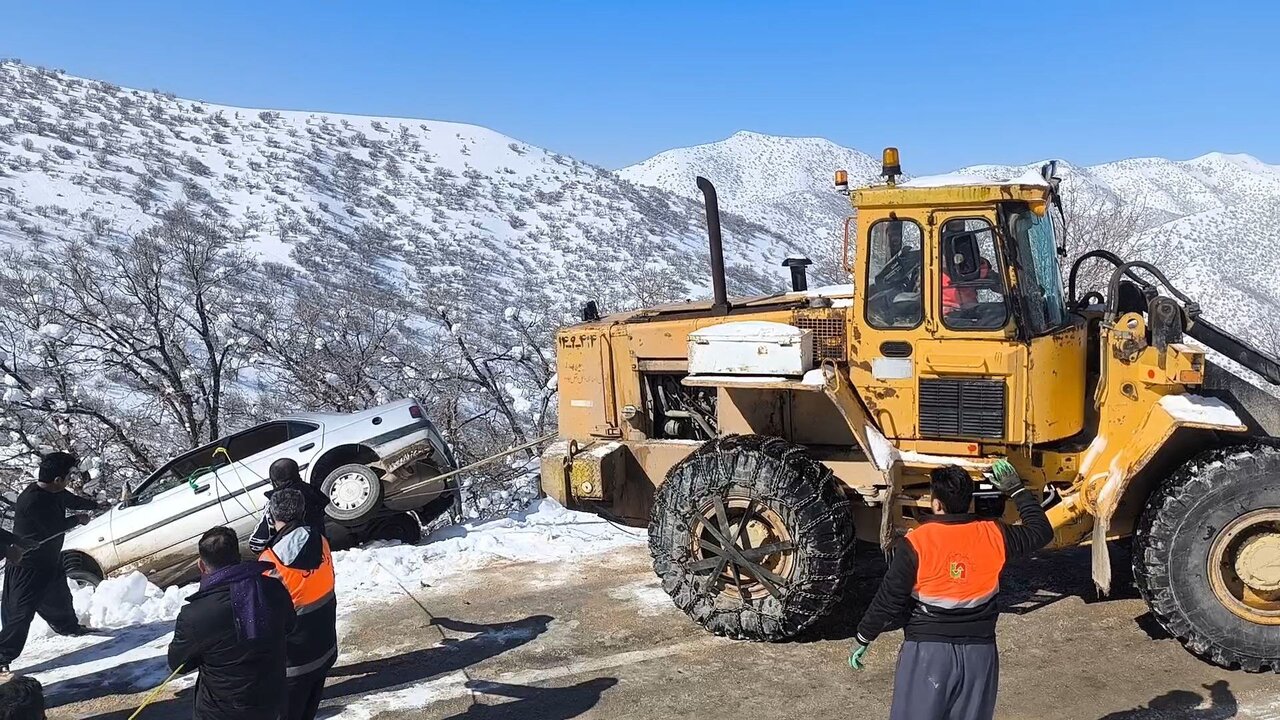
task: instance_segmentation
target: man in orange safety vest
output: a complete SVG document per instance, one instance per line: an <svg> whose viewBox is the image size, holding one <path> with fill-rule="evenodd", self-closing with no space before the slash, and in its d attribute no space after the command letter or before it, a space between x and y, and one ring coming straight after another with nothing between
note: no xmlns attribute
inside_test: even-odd
<svg viewBox="0 0 1280 720"><path fill-rule="evenodd" d="M337 657L335 576L329 543L317 528L307 521L305 496L295 488L285 488L272 493L269 510L277 533L259 559L274 565L267 574L279 578L291 595L298 620L286 641L286 679L288 687L286 711L281 716L283 720L312 720L317 713L327 675Z"/></svg>
<svg viewBox="0 0 1280 720"><path fill-rule="evenodd" d="M1006 460L999 460L993 467L995 486L1014 501L1023 524L1017 526L975 517L969 510L976 483L966 470L952 464L932 470L930 487L933 515L897 542L888 570L873 600L859 624L848 664L860 670L869 644L910 606L895 676L890 720L988 720L993 717L998 686L999 667L995 641L1000 573L1007 559L1025 555L1047 544L1054 534L1043 509Z"/></svg>

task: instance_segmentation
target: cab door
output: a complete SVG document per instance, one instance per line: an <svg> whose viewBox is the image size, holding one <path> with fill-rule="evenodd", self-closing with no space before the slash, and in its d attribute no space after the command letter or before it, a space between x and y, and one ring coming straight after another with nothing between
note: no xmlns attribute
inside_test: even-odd
<svg viewBox="0 0 1280 720"><path fill-rule="evenodd" d="M865 275L854 280L863 290L855 294L854 315L850 315L847 336L850 340L850 377L873 419L887 437L899 440L917 436L916 399L916 367L919 343L925 338L926 309L932 289L926 281L929 263L926 252L926 216L905 209L877 217L864 212L859 218L858 267L865 268Z"/></svg>
<svg viewBox="0 0 1280 720"><path fill-rule="evenodd" d="M989 442L1023 442L1025 431L1021 383L1028 348L1017 336L1013 308L1007 288L1007 263L992 213L959 210L933 212L930 225L935 234L927 284L932 288L925 326L927 336L917 343L916 385L918 394L917 439L930 441Z"/></svg>

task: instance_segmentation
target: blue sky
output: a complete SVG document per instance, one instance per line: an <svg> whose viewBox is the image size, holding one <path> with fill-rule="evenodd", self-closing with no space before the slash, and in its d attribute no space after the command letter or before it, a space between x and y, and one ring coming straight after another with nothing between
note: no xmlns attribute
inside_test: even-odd
<svg viewBox="0 0 1280 720"><path fill-rule="evenodd" d="M248 106L419 117L475 123L609 168L630 164L667 148L715 141L741 129L787 135L820 136L873 153L886 144L899 145L907 172L935 172L981 162L1025 163L1053 155L1084 164L1148 154L1184 159L1210 151L1247 152L1275 164L1280 158L1280 10L1265 2L983 2L882 0L817 3L739 2L386 2L20 2L0 1L0 55L142 89L156 88L207 101Z"/></svg>

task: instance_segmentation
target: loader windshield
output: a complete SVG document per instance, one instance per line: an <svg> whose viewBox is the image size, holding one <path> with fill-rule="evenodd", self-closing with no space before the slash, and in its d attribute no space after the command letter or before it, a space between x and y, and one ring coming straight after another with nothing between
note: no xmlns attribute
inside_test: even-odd
<svg viewBox="0 0 1280 720"><path fill-rule="evenodd" d="M1058 265L1057 246L1052 222L1049 217L1037 215L1023 204L1007 214L1018 276L1019 291L1024 298L1031 334L1041 334L1059 327L1067 321L1066 307Z"/></svg>

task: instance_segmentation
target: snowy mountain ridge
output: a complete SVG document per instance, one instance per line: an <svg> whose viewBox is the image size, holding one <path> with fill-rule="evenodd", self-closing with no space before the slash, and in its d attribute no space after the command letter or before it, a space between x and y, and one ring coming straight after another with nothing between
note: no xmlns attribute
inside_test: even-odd
<svg viewBox="0 0 1280 720"><path fill-rule="evenodd" d="M824 197L832 195L831 177L835 169L848 170L851 187L879 182L880 160L866 153L819 138L795 138L740 131L725 140L665 151L637 164L620 169L618 174L636 183L658 187L691 197L696 194L685 181L691 171L724 181L726 189L719 191L725 207L753 219L760 207L781 202L800 193L813 193ZM1183 161L1154 157L1132 158L1085 167L1063 162L1062 169L1097 192L1127 200L1142 199L1150 208L1176 217L1255 200L1275 199L1280 193L1280 165L1269 165L1250 155L1213 152ZM985 164L959 168L955 172L993 178L1015 176L1028 169L1037 169L1044 161L1022 165ZM904 155L905 177L912 177L909 153Z"/></svg>
<svg viewBox="0 0 1280 720"><path fill-rule="evenodd" d="M1280 184L1280 165L1269 165L1250 155L1212 152L1189 160L1135 158L1089 166L1060 163L1067 209L1082 217L1077 235L1067 234L1074 250L1092 249L1096 234L1132 235L1117 248L1122 256L1152 260L1163 267L1225 325L1273 351L1280 351L1280 324L1271 319L1280 309ZM779 137L741 131L722 141L667 151L617 172L623 177L676 193L685 191L680 179L702 174L717 182L724 208L782 233L816 240L819 246L838 244L841 224L850 211L846 200L830 184L834 169L848 170L851 187L879 182L880 162L868 154L819 139ZM956 174L1001 180L1039 169L1043 161L1024 165L980 165L957 169ZM904 169L911 178L911 154L903 152Z"/></svg>

